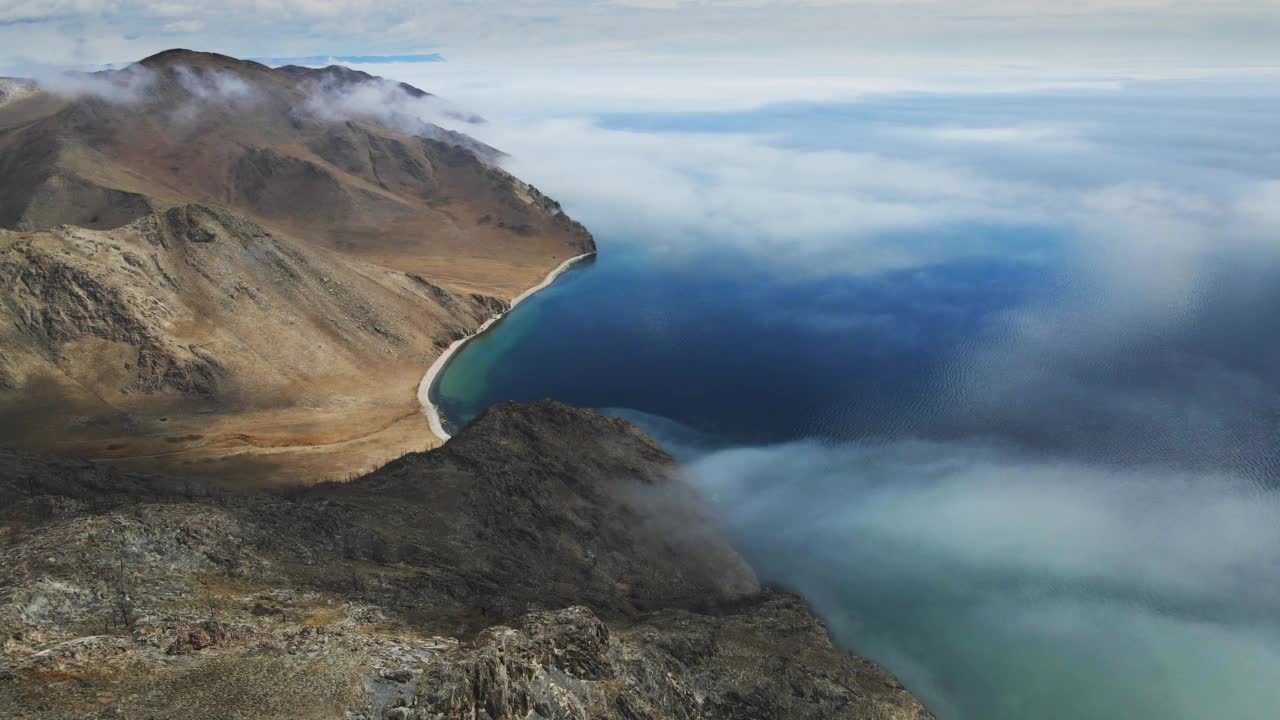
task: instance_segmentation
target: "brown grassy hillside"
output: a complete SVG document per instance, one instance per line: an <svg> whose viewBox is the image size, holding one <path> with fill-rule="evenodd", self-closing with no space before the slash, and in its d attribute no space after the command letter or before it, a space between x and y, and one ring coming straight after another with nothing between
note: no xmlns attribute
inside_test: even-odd
<svg viewBox="0 0 1280 720"><path fill-rule="evenodd" d="M75 450L88 457L145 466L180 466L189 472L223 478L342 477L434 443L415 401L416 385L433 358L567 258L595 249L590 234L538 191L496 167L497 150L419 119L431 97L421 90L344 69L271 68L218 55L170 50L119 71L69 79L66 86L8 95L0 104L0 229L0 378L0 431L8 445Z"/></svg>

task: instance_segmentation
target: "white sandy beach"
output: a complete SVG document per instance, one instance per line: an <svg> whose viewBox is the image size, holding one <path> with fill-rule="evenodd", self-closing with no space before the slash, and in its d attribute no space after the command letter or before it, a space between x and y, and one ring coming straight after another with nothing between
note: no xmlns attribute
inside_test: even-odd
<svg viewBox="0 0 1280 720"><path fill-rule="evenodd" d="M454 354L468 341L484 332L496 322L522 302L536 293L552 284L556 278L564 272L573 264L595 254L587 253L568 259L554 269L538 284L528 289L513 300L510 307L506 312L495 315L480 325L476 332L453 342L435 361L427 371L419 385L418 398L423 410L427 417L431 431L443 442L451 438L444 429L438 408L431 402L430 391L433 384Z"/></svg>

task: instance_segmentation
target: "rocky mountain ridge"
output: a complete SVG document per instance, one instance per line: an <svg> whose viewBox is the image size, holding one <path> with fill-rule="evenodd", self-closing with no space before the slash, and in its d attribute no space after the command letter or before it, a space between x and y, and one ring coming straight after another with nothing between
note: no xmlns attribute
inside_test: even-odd
<svg viewBox="0 0 1280 720"><path fill-rule="evenodd" d="M407 456L355 481L266 494L229 495L176 479L139 476L95 464L14 452L0 453L0 716L19 718L119 717L260 718L858 718L924 720L930 716L891 675L872 663L837 651L799 597L760 588L749 568L721 539L667 454L627 422L546 402L496 406L439 450Z"/></svg>

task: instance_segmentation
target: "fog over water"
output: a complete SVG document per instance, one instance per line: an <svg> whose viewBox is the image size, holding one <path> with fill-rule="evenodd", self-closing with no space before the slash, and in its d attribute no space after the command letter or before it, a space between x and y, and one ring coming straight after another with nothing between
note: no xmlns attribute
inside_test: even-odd
<svg viewBox="0 0 1280 720"><path fill-rule="evenodd" d="M865 447L824 447L806 443L714 453L693 462L693 475L711 496L743 549L765 578L805 593L840 641L891 666L942 717L995 718L1248 718L1269 716L1280 699L1280 634L1276 550L1280 535L1276 493L1241 478L1183 473L1165 468L1119 470L969 446L905 441Z"/></svg>
<svg viewBox="0 0 1280 720"><path fill-rule="evenodd" d="M942 719L1267 718L1280 704L1280 346L1270 320L1280 308L1280 138L1267 129L1280 113L1279 85L1267 76L1123 82L1104 88L875 94L852 102L790 103L730 112L608 112L497 120L486 139L514 154L513 166L596 231L602 254L521 307L458 355L435 389L446 416L461 423L495 400L553 397L630 417L674 450L765 581L805 593L843 646L888 664Z"/></svg>

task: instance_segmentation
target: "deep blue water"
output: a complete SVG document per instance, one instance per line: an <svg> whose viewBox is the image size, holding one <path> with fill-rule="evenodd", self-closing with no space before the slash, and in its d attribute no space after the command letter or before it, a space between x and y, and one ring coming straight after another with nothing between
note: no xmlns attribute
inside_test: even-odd
<svg viewBox="0 0 1280 720"><path fill-rule="evenodd" d="M677 261L649 256L632 244L612 245L605 237L598 256L575 267L463 349L438 381L434 396L453 430L496 401L552 398L587 407L625 408L674 420L722 444L760 444L815 437L844 440L916 430L936 398L946 365L971 345L999 335L1001 314L1052 283L1051 271L1042 264L986 258L874 275L815 278L776 277L744 257L684 258ZM986 228L990 234L1020 234L1049 243L1040 230Z"/></svg>
<svg viewBox="0 0 1280 720"><path fill-rule="evenodd" d="M467 345L441 376L432 394L453 429L499 400L553 398L635 420L684 460L731 537L767 582L804 592L842 646L885 663L944 720L1106 719L1143 720L1245 720L1278 716L1280 691L1280 339L1270 322L1280 307L1280 184L1268 185L1280 147L1266 127L1280 109L1275 94L1156 85L1130 94L895 98L850 105L788 105L744 113L603 116L597 126L624 134L620 154L638 137L668 137L698 154L702 135L767 133L769 147L800 152L867 153L999 177L986 196L942 207L966 218L867 233L797 223L796 237L773 243L799 252L800 262L761 251L759 238L724 235L771 219L737 197L773 182L767 202L786 203L790 189L839 164L818 163L791 177L740 180L743 173L785 174L793 157L769 156L778 167L738 163L743 149L733 145L723 176L653 153L653 163L675 163L667 178L692 175L687 191L727 217L661 219L673 207L626 188L620 200L587 188L545 186L596 231L601 250ZM1078 129L1031 142L928 140L907 130L1063 122ZM937 211L941 202L890 176L881 187L851 173L850 204L875 199ZM901 249L907 263L880 265L884 248ZM973 204L990 200L990 220L974 220ZM852 164L892 174L897 166Z"/></svg>

